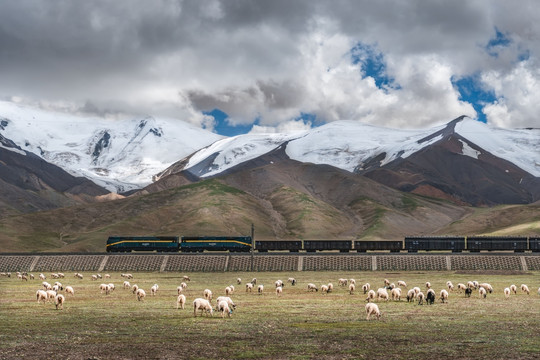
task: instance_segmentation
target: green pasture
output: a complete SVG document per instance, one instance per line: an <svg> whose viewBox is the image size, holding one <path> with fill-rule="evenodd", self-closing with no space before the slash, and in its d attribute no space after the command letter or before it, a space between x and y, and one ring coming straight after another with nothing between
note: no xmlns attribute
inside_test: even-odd
<svg viewBox="0 0 540 360"><path fill-rule="evenodd" d="M60 282L75 289L75 296L67 295L63 310L56 310L53 303L37 304L35 292L41 288L41 280L22 282L13 274L11 278L0 277L0 359L321 359L540 359L540 273L516 273L392 272L286 272L242 273L135 273L130 283L139 285L148 293L144 301L139 302L131 291L123 289L120 273L111 273L111 279L92 281L90 272L81 280L68 273ZM381 287L385 278L395 283L403 279L409 287L418 286L425 292L425 282L430 281L437 295L449 279L455 284L475 280L492 284L495 292L480 300L476 291L471 298L465 298L463 294L451 293L448 305L438 301L431 306L408 303L404 300L378 303L383 313L381 320L365 321L365 296L360 289L363 283L370 282L372 290ZM223 294L225 287L232 284L236 287L232 298L238 307L231 317L222 319L216 312L212 317L194 317L191 302L207 288L213 291L214 299ZM182 281L182 275L189 275L191 279L185 292L188 304L185 310L176 310L177 287ZM521 292L505 300L503 288L515 283L518 287L523 283L528 284L532 294L528 295ZM310 281L318 286L332 282L335 290L327 295L308 292L306 286ZM282 297L277 297L274 291L274 281L280 279L286 282L288 277L295 277L298 283L295 287L286 283ZM244 285L254 277L265 287L263 295L246 292ZM356 278L357 288L352 296L345 287L338 287L338 278ZM100 294L99 284L113 282L117 289L109 295ZM155 282L160 286L157 296L150 296L150 288ZM56 281L47 273L47 281L52 284ZM236 277L242 278L242 285L236 285Z"/></svg>

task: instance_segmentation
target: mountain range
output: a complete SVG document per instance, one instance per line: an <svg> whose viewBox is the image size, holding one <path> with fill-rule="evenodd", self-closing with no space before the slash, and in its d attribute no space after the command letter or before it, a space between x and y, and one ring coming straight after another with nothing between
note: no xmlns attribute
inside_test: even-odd
<svg viewBox="0 0 540 360"><path fill-rule="evenodd" d="M354 121L337 121L304 132L291 134L249 134L226 138L178 120L147 117L129 120L114 120L57 113L0 101L0 243L6 251L102 251L106 236L117 234L225 235L247 233L252 222L259 238L399 239L408 234L472 233L477 234L520 234L540 231L540 129L499 129L462 116L433 129L411 130L381 128Z"/></svg>

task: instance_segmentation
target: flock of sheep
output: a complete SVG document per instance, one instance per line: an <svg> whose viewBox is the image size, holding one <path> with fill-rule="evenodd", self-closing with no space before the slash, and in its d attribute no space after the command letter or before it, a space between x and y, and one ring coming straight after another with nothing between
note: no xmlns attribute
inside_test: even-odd
<svg viewBox="0 0 540 360"><path fill-rule="evenodd" d="M403 280L397 281L397 285L384 278L383 285L374 291L369 283L362 284L363 295L367 295L365 309L368 321L372 315L378 319L382 316L378 305L372 301L401 301L403 291L408 288L405 298L407 302L417 302L421 306L425 301L428 305L435 303L437 296L429 281L425 283L425 294L418 285L409 289ZM213 293L209 288L204 290L201 297L194 299L193 304L194 317L197 313L213 316L214 311L220 312L222 317L230 317L237 306L230 297L235 291L235 286L231 284L224 288L225 296L221 296L216 299L215 309L212 305ZM57 280L52 286L43 274L39 274L39 278L42 282L42 287L36 291L36 298L38 303L54 302L56 309L62 309L68 295L74 296L75 292L72 286L65 286ZM458 293L470 297L475 290L480 298L486 298L488 293L491 294L495 291L489 283L480 283L476 281L470 281L466 283L459 283L455 286L451 281L446 281L446 288L439 291L439 300L443 303L448 302L450 293ZM131 291L139 302L146 298L146 292L136 284L132 284L128 281L134 278L130 273L120 275L126 279L123 283L123 289ZM183 276L181 284L177 288L176 309L185 309L186 299L184 292L191 280L189 276ZM325 295L334 291L333 283L323 284L319 287L312 283L307 283L307 292L320 292ZM352 296L356 290L356 280L340 278L337 286L347 288ZM245 284L245 292L253 292L255 285L259 296L265 292L263 284L257 285L257 278L253 279ZM115 285L111 283L101 283L98 288L101 294L110 295L115 289ZM282 296L285 284L281 279L274 282L275 293L278 297ZM512 294L517 294L518 288L513 284L503 290L505 298L509 298ZM22 281L35 278L33 274L17 272L17 278ZM95 274L90 276L92 281L112 278L109 274L103 275ZM151 296L156 296L159 290L159 285L154 283L149 292ZM53 273L49 276L54 279L62 279L66 277L63 273ZM530 288L525 284L521 284L520 289L523 293L530 295ZM286 281L294 287L297 283L296 279L291 277ZM80 279L85 278L81 273L75 273L74 277ZM0 273L0 276L11 277L11 273ZM237 286L242 284L242 280L237 277L236 282ZM540 296L540 287L537 292ZM60 292L64 291L65 296Z"/></svg>

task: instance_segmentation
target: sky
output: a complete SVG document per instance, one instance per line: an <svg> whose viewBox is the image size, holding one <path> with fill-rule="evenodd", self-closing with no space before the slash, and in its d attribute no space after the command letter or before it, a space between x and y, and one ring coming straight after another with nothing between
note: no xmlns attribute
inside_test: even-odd
<svg viewBox="0 0 540 360"><path fill-rule="evenodd" d="M56 111L115 119L148 115L180 119L227 136L245 133L301 131L337 120L355 120L374 125L396 128L425 128L442 124L463 115L503 128L540 127L540 9L536 1L459 0L359 1L282 0L262 1L232 0L144 0L82 1L0 0L0 100L18 102Z"/></svg>

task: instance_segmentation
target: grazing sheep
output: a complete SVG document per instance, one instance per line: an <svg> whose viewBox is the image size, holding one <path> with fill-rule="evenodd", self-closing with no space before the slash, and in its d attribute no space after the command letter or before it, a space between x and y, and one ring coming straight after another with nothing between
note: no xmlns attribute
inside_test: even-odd
<svg viewBox="0 0 540 360"><path fill-rule="evenodd" d="M476 289L476 288L473 282L472 281L468 281L467 283L467 287L473 289L473 288Z"/></svg>
<svg viewBox="0 0 540 360"><path fill-rule="evenodd" d="M277 296L281 296L283 291L283 288L280 286L276 288L276 294Z"/></svg>
<svg viewBox="0 0 540 360"><path fill-rule="evenodd" d="M136 293L139 288L137 284L134 284L132 287L132 293L135 294L136 294Z"/></svg>
<svg viewBox="0 0 540 360"><path fill-rule="evenodd" d="M461 292L466 290L467 288L467 286L466 285L462 283L458 283L457 288L459 293L461 293Z"/></svg>
<svg viewBox="0 0 540 360"><path fill-rule="evenodd" d="M257 283L257 279L255 278L254 277L251 281L252 285L256 285Z"/></svg>
<svg viewBox="0 0 540 360"><path fill-rule="evenodd" d="M151 287L150 292L152 296L158 295L157 294L159 288L158 284L155 284Z"/></svg>
<svg viewBox="0 0 540 360"><path fill-rule="evenodd" d="M479 284L479 288L480 287L484 288L487 292L491 294L493 291L493 289L491 285L487 283L481 283L483 284Z"/></svg>
<svg viewBox="0 0 540 360"><path fill-rule="evenodd" d="M423 301L425 297L424 293L420 292L417 294L416 294L418 301L418 305L422 305L423 303Z"/></svg>
<svg viewBox="0 0 540 360"><path fill-rule="evenodd" d="M190 281L190 277L185 275L183 277L184 282L185 281Z"/></svg>
<svg viewBox="0 0 540 360"><path fill-rule="evenodd" d="M316 285L311 283L310 282L307 286L307 290L310 292L311 292L313 291L318 292L318 289Z"/></svg>
<svg viewBox="0 0 540 360"><path fill-rule="evenodd" d="M44 304L48 299L48 296L46 292L47 291L41 290L37 290L36 295L37 301L39 305L40 301L43 301Z"/></svg>
<svg viewBox="0 0 540 360"><path fill-rule="evenodd" d="M422 290L418 287L414 287L413 290L415 294L415 299L421 291Z"/></svg>
<svg viewBox="0 0 540 360"><path fill-rule="evenodd" d="M229 285L229 287L231 290L231 294L234 293L235 289L235 288L233 285Z"/></svg>
<svg viewBox="0 0 540 360"><path fill-rule="evenodd" d="M115 285L112 283L110 283L108 284L110 291L114 291L115 289Z"/></svg>
<svg viewBox="0 0 540 360"><path fill-rule="evenodd" d="M367 314L366 320L370 320L369 319L371 315L375 315L378 321L380 319L381 315L381 313L377 304L373 303L369 303L365 305L365 309Z"/></svg>
<svg viewBox="0 0 540 360"><path fill-rule="evenodd" d="M209 301L210 303L212 299L212 291L209 289L205 289L203 293L203 297Z"/></svg>
<svg viewBox="0 0 540 360"><path fill-rule="evenodd" d="M104 277L106 279L111 278L111 275L109 274L105 274Z"/></svg>
<svg viewBox="0 0 540 360"><path fill-rule="evenodd" d="M385 279L383 280L384 284L385 287L390 285L390 281L387 279Z"/></svg>
<svg viewBox="0 0 540 360"><path fill-rule="evenodd" d="M59 294L57 295L56 295L54 299L55 300L55 304L57 311L59 307L63 310L63 304L65 300L65 297L63 295Z"/></svg>
<svg viewBox="0 0 540 360"><path fill-rule="evenodd" d="M108 284L99 284L101 285L99 287L101 295L105 290L105 294L108 295L110 291L110 288Z"/></svg>
<svg viewBox="0 0 540 360"><path fill-rule="evenodd" d="M185 295L181 294L179 294L177 298L176 305L177 310L180 306L183 310L185 307L186 299Z"/></svg>
<svg viewBox="0 0 540 360"><path fill-rule="evenodd" d="M538 290L538 295L540 295L540 286Z"/></svg>
<svg viewBox="0 0 540 360"><path fill-rule="evenodd" d="M287 281L290 283L291 283L292 286L296 285L296 281L297 282L295 278L289 277Z"/></svg>
<svg viewBox="0 0 540 360"><path fill-rule="evenodd" d="M332 283L329 283L328 285L327 283L328 289L327 293L328 292L332 292L334 288Z"/></svg>
<svg viewBox="0 0 540 360"><path fill-rule="evenodd" d="M338 281L338 286L346 286L348 282L348 280L343 278L339 278Z"/></svg>
<svg viewBox="0 0 540 360"><path fill-rule="evenodd" d="M46 291L47 295L47 302L50 299L54 299L57 294L55 291L51 290L48 290Z"/></svg>
<svg viewBox="0 0 540 360"><path fill-rule="evenodd" d="M486 298L487 294L486 290L484 289L486 288L480 287L479 290L479 297L481 298L483 298L481 297Z"/></svg>
<svg viewBox="0 0 540 360"><path fill-rule="evenodd" d="M66 286L65 289L66 294L72 294L70 295L74 296L74 289L70 286Z"/></svg>
<svg viewBox="0 0 540 360"><path fill-rule="evenodd" d="M393 290L392 288L391 294L392 300L396 301L400 301L401 295L401 288L394 288Z"/></svg>
<svg viewBox="0 0 540 360"><path fill-rule="evenodd" d="M205 313L206 317L209 312L213 317L213 310L211 305L209 301L205 299L201 298L197 298L193 301L194 311L194 315L196 318L197 314L197 310L201 310L201 317L204 311Z"/></svg>
<svg viewBox="0 0 540 360"><path fill-rule="evenodd" d="M328 286L326 285L321 285L321 293L323 294L328 293Z"/></svg>
<svg viewBox="0 0 540 360"><path fill-rule="evenodd" d="M405 281L401 280L400 280L397 282L398 286L402 287L407 288L407 285Z"/></svg>
<svg viewBox="0 0 540 360"><path fill-rule="evenodd" d="M253 284L251 283L246 283L246 292L252 292L253 286Z"/></svg>
<svg viewBox="0 0 540 360"><path fill-rule="evenodd" d="M446 285L448 289L448 291L452 291L454 290L454 286L452 282L451 281L447 281L446 284Z"/></svg>
<svg viewBox="0 0 540 360"><path fill-rule="evenodd" d="M282 280L278 280L275 282L275 286L276 288L279 287L283 287L283 282Z"/></svg>
<svg viewBox="0 0 540 360"><path fill-rule="evenodd" d="M240 285L242 281L241 278L237 278L236 280L238 285Z"/></svg>
<svg viewBox="0 0 540 360"><path fill-rule="evenodd" d="M130 282L126 280L126 281L123 282L123 287L124 289L128 289L132 287L131 286Z"/></svg>
<svg viewBox="0 0 540 360"><path fill-rule="evenodd" d="M56 286L61 290L63 290L63 285L59 282L58 281L53 284Z"/></svg>
<svg viewBox="0 0 540 360"><path fill-rule="evenodd" d="M377 300L381 300L380 299L387 301L389 300L389 295L386 289L387 288L379 288L377 291Z"/></svg>
<svg viewBox="0 0 540 360"><path fill-rule="evenodd" d="M478 289L479 285L478 281L474 281L472 282L475 289Z"/></svg>
<svg viewBox="0 0 540 360"><path fill-rule="evenodd" d="M443 289L442 291L441 289L440 295L440 299L442 303L448 302L448 298L449 296L448 291L447 291Z"/></svg>
<svg viewBox="0 0 540 360"><path fill-rule="evenodd" d="M367 295L366 301L369 302L372 300L374 300L376 296L376 294L374 290L369 290L368 293L368 297Z"/></svg>
<svg viewBox="0 0 540 360"><path fill-rule="evenodd" d="M129 273L123 273L122 272L121 277L124 277L128 279L132 279L133 277L133 275Z"/></svg>
<svg viewBox="0 0 540 360"><path fill-rule="evenodd" d="M183 288L180 286L178 286L177 289L177 294L179 295L183 292Z"/></svg>
<svg viewBox="0 0 540 360"><path fill-rule="evenodd" d="M45 280L46 278L46 276L42 273L40 273L39 278L41 280ZM8 278L10 276L9 274Z"/></svg>
<svg viewBox="0 0 540 360"><path fill-rule="evenodd" d="M232 289L230 287L226 287L225 289L225 293L228 297L232 292Z"/></svg>
<svg viewBox="0 0 540 360"><path fill-rule="evenodd" d="M357 285L356 284L356 280L354 279L349 279L349 284Z"/></svg>
<svg viewBox="0 0 540 360"><path fill-rule="evenodd" d="M236 308L236 306L230 297L221 296L217 298L216 301L218 303L222 301L226 301L228 304L231 311L234 311ZM217 310L217 307L216 308Z"/></svg>
<svg viewBox="0 0 540 360"><path fill-rule="evenodd" d="M512 284L510 287L511 292L514 292L512 293L517 294L517 289L516 285Z"/></svg>
<svg viewBox="0 0 540 360"><path fill-rule="evenodd" d="M362 288L364 294L366 294L369 290L370 292L370 285L371 284L367 283L363 285Z"/></svg>
<svg viewBox="0 0 540 360"><path fill-rule="evenodd" d="M356 284L352 283L350 284L349 285L349 291L350 295L354 295L353 294L355 290L355 285Z"/></svg>
<svg viewBox="0 0 540 360"><path fill-rule="evenodd" d="M42 281L42 285L45 289L46 290L51 290L52 288L52 287L49 283L44 281L43 283Z"/></svg>
<svg viewBox="0 0 540 360"><path fill-rule="evenodd" d="M226 313L228 317L231 317L232 312L229 307L227 301L223 300L224 301L219 302L217 307L218 309L221 313L222 318L224 318L225 314Z"/></svg>
<svg viewBox="0 0 540 360"><path fill-rule="evenodd" d="M528 286L525 284L521 284L521 291L527 294L528 295L530 295L530 291Z"/></svg>
<svg viewBox="0 0 540 360"><path fill-rule="evenodd" d="M430 289L431 287L431 283L429 282L427 282L425 283L426 289Z"/></svg>
<svg viewBox="0 0 540 360"><path fill-rule="evenodd" d="M407 297L407 302L411 302L415 299L416 295L415 291L412 289L410 289L407 293L406 299Z"/></svg>
<svg viewBox="0 0 540 360"><path fill-rule="evenodd" d="M52 290L58 293L60 291L60 287L57 285L53 285L52 288Z"/></svg>
<svg viewBox="0 0 540 360"><path fill-rule="evenodd" d="M394 283L392 283L386 287L387 290L391 290L397 287L396 286Z"/></svg>
<svg viewBox="0 0 540 360"><path fill-rule="evenodd" d="M84 277L83 274L79 273L75 273L74 277L76 277L80 279L84 279L82 278Z"/></svg>
<svg viewBox="0 0 540 360"><path fill-rule="evenodd" d="M505 298L508 299L510 296L511 292L510 287L509 289L508 287L504 289Z"/></svg>
<svg viewBox="0 0 540 360"><path fill-rule="evenodd" d="M472 293L472 288L468 287L465 290L465 297L470 297Z"/></svg>
<svg viewBox="0 0 540 360"><path fill-rule="evenodd" d="M428 289L426 296L426 301L428 305L432 305L434 303L436 295L434 290L430 288L431 289Z"/></svg>
<svg viewBox="0 0 540 360"><path fill-rule="evenodd" d="M30 279L34 280L35 278L33 274L29 274L30 278Z"/></svg>
<svg viewBox="0 0 540 360"><path fill-rule="evenodd" d="M259 284L257 290L259 294L262 294L263 293L264 287L262 284Z"/></svg>
<svg viewBox="0 0 540 360"><path fill-rule="evenodd" d="M140 301L144 300L144 299L146 295L145 291L143 289L139 288L136 292L137 300Z"/></svg>
<svg viewBox="0 0 540 360"><path fill-rule="evenodd" d="M179 285L184 289L188 288L187 287L187 283L183 282Z"/></svg>
<svg viewBox="0 0 540 360"><path fill-rule="evenodd" d="M96 281L98 279L97 275L92 275L91 278L92 281Z"/></svg>

